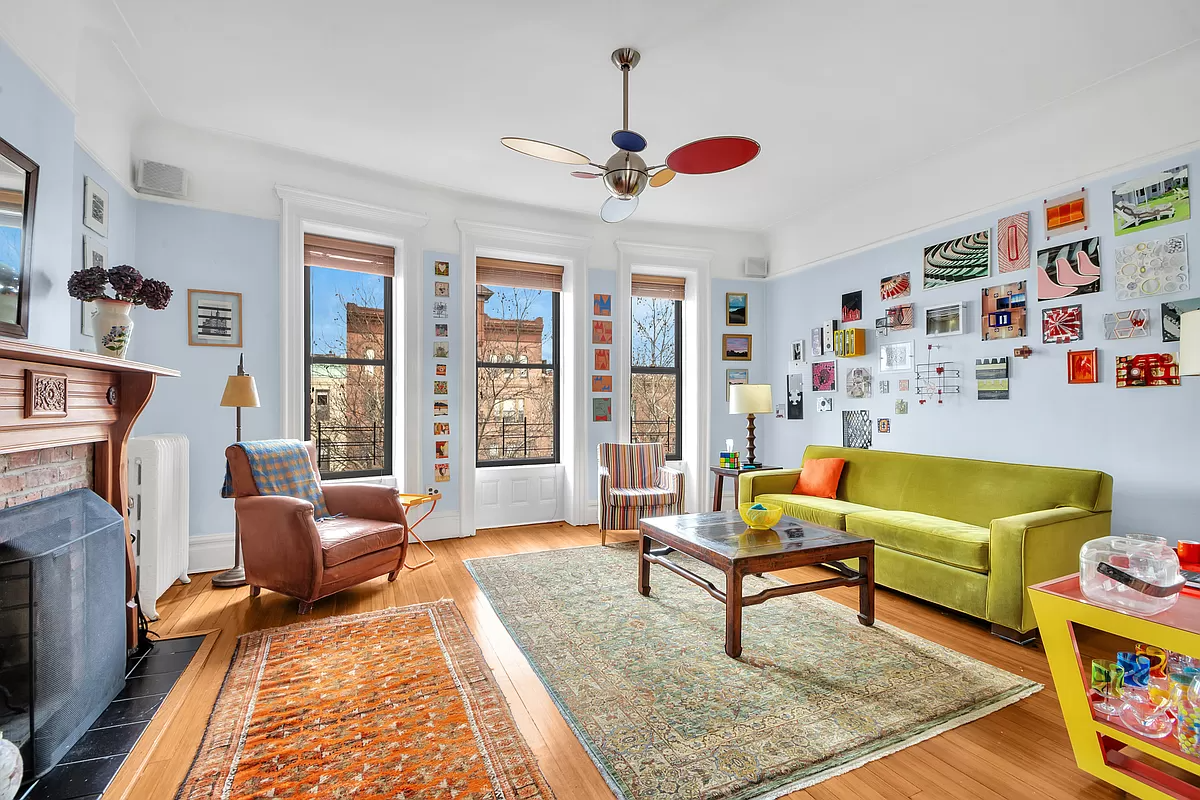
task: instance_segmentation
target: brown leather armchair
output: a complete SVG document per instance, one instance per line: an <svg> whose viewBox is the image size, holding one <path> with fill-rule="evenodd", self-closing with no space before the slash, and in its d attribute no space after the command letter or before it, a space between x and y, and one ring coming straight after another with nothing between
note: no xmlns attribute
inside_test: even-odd
<svg viewBox="0 0 1200 800"><path fill-rule="evenodd" d="M234 445L226 449L241 536L244 570L253 596L257 596L264 587L299 599L299 614L307 614L316 600L384 574L393 582L404 564L408 542L408 525L396 489L378 485L321 483L329 514L342 516L315 522L312 503L297 498L259 495L245 451ZM314 444L305 442L311 463L318 469Z"/></svg>

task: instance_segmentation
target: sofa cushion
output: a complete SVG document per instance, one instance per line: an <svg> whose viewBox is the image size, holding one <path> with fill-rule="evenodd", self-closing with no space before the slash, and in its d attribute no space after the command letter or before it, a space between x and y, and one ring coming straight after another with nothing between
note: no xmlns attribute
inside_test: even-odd
<svg viewBox="0 0 1200 800"><path fill-rule="evenodd" d="M785 514L801 520L840 530L845 530L846 515L851 513L876 510L871 507L840 500L793 494L762 494L755 497L755 501L777 504L783 508Z"/></svg>
<svg viewBox="0 0 1200 800"><path fill-rule="evenodd" d="M404 526L394 522L371 520L351 517L324 518L317 526L325 567L331 567L380 550L401 545Z"/></svg>
<svg viewBox="0 0 1200 800"><path fill-rule="evenodd" d="M677 502L678 495L674 490L659 488L611 488L609 494L609 504L614 506L627 507L649 507L670 505Z"/></svg>
<svg viewBox="0 0 1200 800"><path fill-rule="evenodd" d="M839 481L845 462L842 458L829 458L827 459L811 459L806 462L794 488L794 493L823 498L836 499Z"/></svg>
<svg viewBox="0 0 1200 800"><path fill-rule="evenodd" d="M989 569L989 529L947 519L906 511L869 510L850 514L846 519L846 528L848 532L875 539L877 545L985 574Z"/></svg>

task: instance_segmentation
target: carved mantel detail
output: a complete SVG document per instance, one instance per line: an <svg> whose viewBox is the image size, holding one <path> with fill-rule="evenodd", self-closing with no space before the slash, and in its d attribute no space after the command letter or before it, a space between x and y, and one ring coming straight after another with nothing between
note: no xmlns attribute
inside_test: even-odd
<svg viewBox="0 0 1200 800"><path fill-rule="evenodd" d="M68 379L66 374L25 369L25 417L67 417L68 391Z"/></svg>

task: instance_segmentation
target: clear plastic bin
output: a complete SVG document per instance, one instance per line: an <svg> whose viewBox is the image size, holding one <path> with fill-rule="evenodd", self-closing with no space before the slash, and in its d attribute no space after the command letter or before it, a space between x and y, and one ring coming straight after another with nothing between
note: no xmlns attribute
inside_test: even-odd
<svg viewBox="0 0 1200 800"><path fill-rule="evenodd" d="M1175 552L1162 537L1139 534L1128 534L1123 536L1109 536L1087 542L1080 550L1080 583L1083 594L1090 600L1103 606L1148 616L1160 613L1174 606L1183 583L1179 571L1179 561Z"/></svg>

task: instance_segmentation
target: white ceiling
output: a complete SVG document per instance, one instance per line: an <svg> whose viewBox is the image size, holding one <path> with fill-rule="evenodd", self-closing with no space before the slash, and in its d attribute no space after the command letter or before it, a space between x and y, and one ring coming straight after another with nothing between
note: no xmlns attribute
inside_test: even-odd
<svg viewBox="0 0 1200 800"><path fill-rule="evenodd" d="M601 185L568 177L570 168L525 157L500 146L501 135L528 136L576 149L601 162L614 150L607 137L620 125L620 75L608 60L615 46L636 46L644 58L631 77L631 127L650 139L647 161L658 164L673 147L707 135L738 134L758 139L764 151L747 167L715 176L683 176L643 197L639 219L758 230L864 189L882 176L904 170L1200 37L1200 4L1193 0L1013 0L1000 4L961 0L615 0L606 3L553 0L338 0L113 0L132 33L120 50L161 115L187 125L228 132L446 187L544 206L595 213L606 194ZM1068 132L1048 131L1047 144L1061 147ZM979 169L1004 169L1000 157Z"/></svg>

